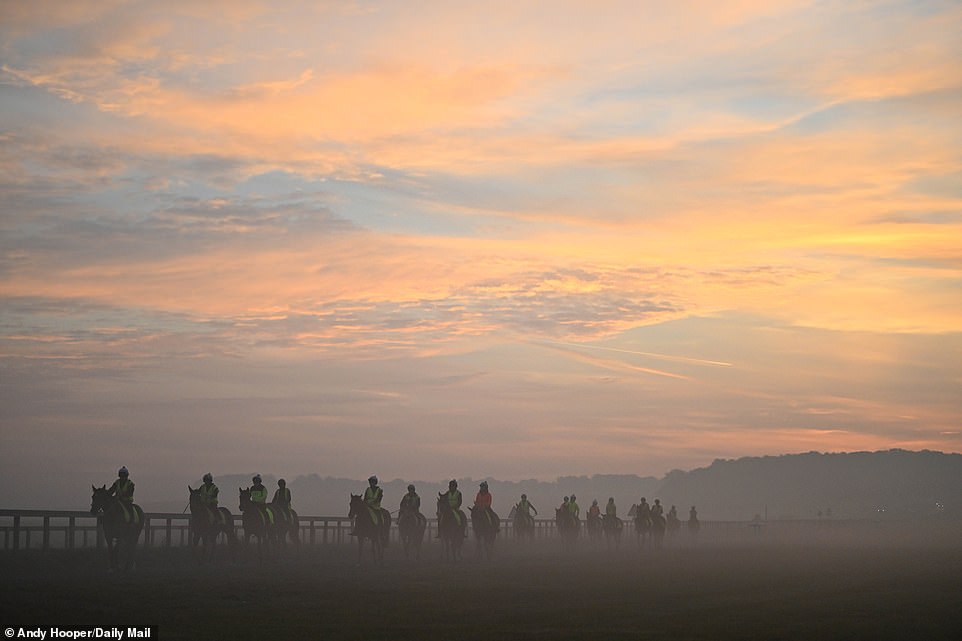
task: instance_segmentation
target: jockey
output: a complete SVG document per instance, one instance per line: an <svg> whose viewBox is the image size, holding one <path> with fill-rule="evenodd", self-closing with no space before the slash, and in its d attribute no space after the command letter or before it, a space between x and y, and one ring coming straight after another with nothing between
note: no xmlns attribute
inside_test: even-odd
<svg viewBox="0 0 962 641"><path fill-rule="evenodd" d="M108 495L116 497L123 510L125 521L129 523L133 514L132 505L133 505L134 483L129 480L129 473L126 467L122 466L118 471L118 477L108 490Z"/></svg>
<svg viewBox="0 0 962 641"><path fill-rule="evenodd" d="M285 515L287 520L291 521L291 516L290 512L292 495L290 489L286 487L286 483L285 479L278 479L278 488L273 496L271 504L278 507Z"/></svg>
<svg viewBox="0 0 962 641"><path fill-rule="evenodd" d="M649 504L646 502L646 498L642 496L640 503L637 507L636 516L639 519L646 519L650 518L650 512L651 512Z"/></svg>
<svg viewBox="0 0 962 641"><path fill-rule="evenodd" d="M417 515L420 511L420 507L421 501L419 495L416 493L414 484L409 484L407 488L408 492L401 499L399 510L402 514L410 512Z"/></svg>
<svg viewBox="0 0 962 641"><path fill-rule="evenodd" d="M250 500L262 508L266 505L267 497L267 491L262 482L262 478L258 473L252 477L252 485L250 493Z"/></svg>
<svg viewBox="0 0 962 641"><path fill-rule="evenodd" d="M659 517L663 515L663 508L660 503L660 499L655 499L654 504L651 508L650 513L652 518Z"/></svg>
<svg viewBox="0 0 962 641"><path fill-rule="evenodd" d="M565 513L569 512L569 500L570 502L569 496L564 496L562 505L561 505L560 509L561 509L563 513Z"/></svg>
<svg viewBox="0 0 962 641"><path fill-rule="evenodd" d="M381 525L381 502L383 498L383 491L378 485L378 478L373 475L368 478L369 486L365 491L363 501L367 506L376 524Z"/></svg>
<svg viewBox="0 0 962 641"><path fill-rule="evenodd" d="M692 506L690 510L689 521L692 521L697 522L697 513L695 507L696 506Z"/></svg>
<svg viewBox="0 0 962 641"><path fill-rule="evenodd" d="M667 522L672 523L678 522L678 517L676 507L675 505L672 505L669 511L667 517Z"/></svg>
<svg viewBox="0 0 962 641"><path fill-rule="evenodd" d="M609 497L608 503L606 504L605 513L607 517L617 518L617 508L614 501L614 497Z"/></svg>
<svg viewBox="0 0 962 641"><path fill-rule="evenodd" d="M597 499L594 499L591 506L588 511L588 516L591 518L596 519L600 517L600 509Z"/></svg>
<svg viewBox="0 0 962 641"><path fill-rule="evenodd" d="M518 513L519 513L526 517L531 517L531 512L532 510L536 516L538 513L534 506L528 500L526 494L522 494L520 502L516 506Z"/></svg>
<svg viewBox="0 0 962 641"><path fill-rule="evenodd" d="M252 479L253 486L250 489L250 500L258 509L262 517L267 520L270 524L274 524L274 512L267 508L267 496L268 492L265 486L263 485L261 476L257 473Z"/></svg>
<svg viewBox="0 0 962 641"><path fill-rule="evenodd" d="M463 536L467 538L466 529L466 520L463 512L461 508L463 500L462 494L458 488L457 480L451 480L449 483L449 488L447 493L441 495L444 500L446 500L455 518L455 522L461 527ZM437 536L440 537L440 529Z"/></svg>
<svg viewBox="0 0 962 641"><path fill-rule="evenodd" d="M480 488L475 500L474 507L482 512L490 525L494 527L496 532L499 527L492 508L492 495L489 493L487 481L482 481L479 486Z"/></svg>
<svg viewBox="0 0 962 641"><path fill-rule="evenodd" d="M568 504L568 509L571 514L575 520L580 520L580 508L576 501L576 497L573 493Z"/></svg>
<svg viewBox="0 0 962 641"><path fill-rule="evenodd" d="M218 487L214 484L212 475L208 472L203 477L203 483L199 489L199 494L201 501L207 509L211 522L220 514L218 507L218 497L219 491Z"/></svg>

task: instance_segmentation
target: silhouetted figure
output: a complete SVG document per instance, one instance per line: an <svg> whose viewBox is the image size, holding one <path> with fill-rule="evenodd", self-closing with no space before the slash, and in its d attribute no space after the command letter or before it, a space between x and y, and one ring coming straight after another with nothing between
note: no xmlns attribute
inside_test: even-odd
<svg viewBox="0 0 962 641"><path fill-rule="evenodd" d="M286 483L285 479L278 479L278 487L272 499L271 504L276 507L281 511L282 515L286 521L291 521L291 511L292 497L290 489L286 487Z"/></svg>
<svg viewBox="0 0 962 641"><path fill-rule="evenodd" d="M129 478L129 470L123 465L118 471L118 477L113 483L107 491L107 496L116 498L123 511L125 522L129 523L133 520L134 513L131 507L133 503L134 488L134 484Z"/></svg>
<svg viewBox="0 0 962 641"><path fill-rule="evenodd" d="M489 487L487 481L482 481L479 486L479 491L476 496L474 504L474 510L480 510L480 518L486 519L487 523L496 533L499 529L499 521L492 508L492 496L489 491Z"/></svg>
<svg viewBox="0 0 962 641"><path fill-rule="evenodd" d="M692 506L690 510L688 522L688 529L690 533L695 534L700 530L700 524L697 516L697 512L695 506Z"/></svg>

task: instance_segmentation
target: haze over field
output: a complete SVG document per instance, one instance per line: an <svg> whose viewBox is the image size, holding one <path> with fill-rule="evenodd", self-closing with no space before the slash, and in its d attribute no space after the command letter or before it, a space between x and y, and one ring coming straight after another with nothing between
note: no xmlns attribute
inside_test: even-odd
<svg viewBox="0 0 962 641"><path fill-rule="evenodd" d="M9 500L59 501L61 487L109 481L122 463L137 478L182 484L210 470L346 477L542 479L603 473L655 476L742 455L903 448L962 451L962 6L952 1L868 2L591 3L153 2L0 2L0 479Z"/></svg>

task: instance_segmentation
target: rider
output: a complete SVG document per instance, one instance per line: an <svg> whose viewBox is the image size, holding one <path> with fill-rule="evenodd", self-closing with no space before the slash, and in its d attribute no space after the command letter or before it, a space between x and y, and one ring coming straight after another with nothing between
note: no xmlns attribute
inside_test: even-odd
<svg viewBox="0 0 962 641"><path fill-rule="evenodd" d="M421 501L419 496L415 490L415 485L409 484L407 487L408 492L402 498L400 504L399 511L401 514L410 513L416 514L420 512L420 507Z"/></svg>
<svg viewBox="0 0 962 641"><path fill-rule="evenodd" d="M474 508L480 510L485 517L497 533L499 526L498 520L492 509L492 495L489 493L487 481L482 481L479 486L479 491L475 498Z"/></svg>
<svg viewBox="0 0 962 641"><path fill-rule="evenodd" d="M528 500L526 494L522 494L519 502L516 507L518 513L519 513L526 517L531 518L531 512L532 510L536 516L538 513L534 506Z"/></svg>
<svg viewBox="0 0 962 641"><path fill-rule="evenodd" d="M672 505L669 511L667 518L668 522L677 522L678 520L676 506Z"/></svg>
<svg viewBox="0 0 962 641"><path fill-rule="evenodd" d="M125 521L129 523L134 513L133 506L134 483L129 480L129 470L123 465L118 471L118 477L108 490L108 495L116 497L123 510Z"/></svg>
<svg viewBox="0 0 962 641"><path fill-rule="evenodd" d="M212 475L208 472L203 475L203 483L199 489L201 501L207 509L211 520L215 519L220 513L218 507L218 497L219 491L218 487L214 484Z"/></svg>
<svg viewBox="0 0 962 641"><path fill-rule="evenodd" d="M600 517L600 509L597 499L594 499L591 506L588 511L588 517L592 519L596 519Z"/></svg>
<svg viewBox="0 0 962 641"><path fill-rule="evenodd" d="M564 513L570 512L569 511L569 503L570 499L569 496L564 496L562 505L559 509Z"/></svg>
<svg viewBox="0 0 962 641"><path fill-rule="evenodd" d="M580 520L580 508L576 501L576 497L573 493L568 504L568 509L570 513L576 521Z"/></svg>
<svg viewBox="0 0 962 641"><path fill-rule="evenodd" d="M640 504L637 507L636 516L637 520L641 520L650 519L651 511L649 504L646 502L646 498L642 496Z"/></svg>
<svg viewBox="0 0 962 641"><path fill-rule="evenodd" d="M292 497L290 489L286 487L286 483L285 479L278 479L278 487L272 499L271 504L278 507L283 513L287 521L291 520L292 516L290 512L291 508L291 503Z"/></svg>
<svg viewBox="0 0 962 641"><path fill-rule="evenodd" d="M663 508L660 503L660 499L655 499L654 504L650 510L650 514L653 519L659 517L663 516Z"/></svg>
<svg viewBox="0 0 962 641"><path fill-rule="evenodd" d="M449 481L449 488L447 493L441 495L444 500L446 500L455 518L455 522L459 525L462 531L462 535L466 538L466 521L463 511L460 509L463 501L462 493L460 491L456 480ZM440 528L436 537L440 537Z"/></svg>
<svg viewBox="0 0 962 641"><path fill-rule="evenodd" d="M692 522L696 522L698 521L697 514L695 507L696 506L692 506L690 510L689 521Z"/></svg>
<svg viewBox="0 0 962 641"><path fill-rule="evenodd" d="M262 515L266 517L269 522L273 524L273 512L267 508L266 504L268 492L266 488L263 484L260 474L255 474L252 479L253 486L250 489L250 500L260 511Z"/></svg>
<svg viewBox="0 0 962 641"><path fill-rule="evenodd" d="M605 512L606 516L613 518L617 518L617 508L614 501L614 497L609 497L608 501L606 505Z"/></svg>

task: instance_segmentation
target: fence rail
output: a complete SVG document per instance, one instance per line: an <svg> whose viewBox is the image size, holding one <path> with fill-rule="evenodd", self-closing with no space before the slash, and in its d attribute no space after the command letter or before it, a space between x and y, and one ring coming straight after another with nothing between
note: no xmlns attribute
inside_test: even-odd
<svg viewBox="0 0 962 641"><path fill-rule="evenodd" d="M701 536L719 540L751 540L760 537L770 540L809 540L813 537L830 536L839 539L849 538L854 540L879 534L905 536L921 531L931 532L932 526L956 536L962 529L962 523L954 519L947 522L930 522L922 530L915 521L885 522L867 520L813 519L809 520L742 521L701 521ZM86 511L0 509L0 529L3 545L0 551L101 548L105 545L99 518ZM144 514L144 529L139 542L144 548L169 548L189 545L191 538L190 514L152 512ZM300 538L305 545L341 545L355 541L350 535L350 519L342 516L299 516ZM556 534L554 519L535 519L535 539L553 538ZM433 540L437 525L437 519L428 519L426 537L427 541ZM512 520L502 519L502 532L509 537L514 533ZM242 516L236 513L234 520L238 535L243 536ZM396 521L391 528L391 541L397 541L399 537ZM626 536L633 536L631 520L625 520Z"/></svg>

